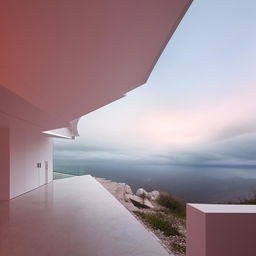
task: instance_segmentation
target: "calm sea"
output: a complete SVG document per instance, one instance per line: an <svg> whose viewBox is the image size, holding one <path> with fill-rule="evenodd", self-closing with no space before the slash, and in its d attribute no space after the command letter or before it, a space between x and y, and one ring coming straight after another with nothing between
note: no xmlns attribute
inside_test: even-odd
<svg viewBox="0 0 256 256"><path fill-rule="evenodd" d="M252 196L255 191L256 193L256 168L218 167L171 166L157 165L149 166L141 164L129 166L118 164L109 163L89 164L81 164L77 165L72 163L64 165L55 161L54 164L54 171L76 175L82 175L89 174L96 177L104 178L119 182L124 182L130 185L134 192L139 188L142 187L149 191L153 190L166 191L182 198L187 202L208 203L222 203L236 201L240 198L244 198Z"/></svg>

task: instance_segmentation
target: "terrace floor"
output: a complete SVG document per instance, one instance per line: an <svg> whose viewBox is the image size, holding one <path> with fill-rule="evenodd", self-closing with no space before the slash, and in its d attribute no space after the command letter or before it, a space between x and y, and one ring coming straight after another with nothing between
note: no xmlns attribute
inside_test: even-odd
<svg viewBox="0 0 256 256"><path fill-rule="evenodd" d="M117 256L167 256L169 255L156 239L154 235L145 229L129 211L119 202L99 183L91 176L88 175L57 180L9 201L0 202L0 255L5 256Z"/></svg>

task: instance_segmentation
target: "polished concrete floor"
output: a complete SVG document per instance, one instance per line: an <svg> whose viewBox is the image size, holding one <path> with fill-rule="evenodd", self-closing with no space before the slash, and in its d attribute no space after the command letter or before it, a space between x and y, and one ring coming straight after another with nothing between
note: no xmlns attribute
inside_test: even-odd
<svg viewBox="0 0 256 256"><path fill-rule="evenodd" d="M92 177L88 175L58 180L9 201L0 203L0 255L3 256L158 256L167 256L168 254L155 238L153 234L149 232L100 184Z"/></svg>

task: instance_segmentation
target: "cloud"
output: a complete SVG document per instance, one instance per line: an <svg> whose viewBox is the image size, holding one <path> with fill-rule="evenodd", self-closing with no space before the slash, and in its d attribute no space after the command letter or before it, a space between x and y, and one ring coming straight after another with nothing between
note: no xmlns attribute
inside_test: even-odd
<svg viewBox="0 0 256 256"><path fill-rule="evenodd" d="M95 144L96 145L88 144L79 138L74 141L75 140L66 140L54 139L54 149L58 152L65 151L69 151L74 153L77 152L93 152L112 151L118 151L122 149L112 145L110 146L106 146Z"/></svg>
<svg viewBox="0 0 256 256"><path fill-rule="evenodd" d="M67 145L59 144L55 144L55 151L54 155L55 161L64 163L75 164L96 164L113 163L121 165L162 165L169 166L180 165L204 167L206 166L225 167L250 167L256 165L256 146L256 133L251 133L247 134L237 135L224 140L220 140L193 148L189 149L164 151L160 154L154 154L143 151L134 151L122 148L108 147L103 147L99 145L90 146L77 142L75 144L65 143Z"/></svg>
<svg viewBox="0 0 256 256"><path fill-rule="evenodd" d="M193 87L187 80L185 90L178 86L170 86L169 81L163 81L166 85L158 85L154 88L147 86L134 91L126 98L98 110L82 118L79 124L80 137L75 141L56 140L54 157L58 160L85 163L105 163L114 162L127 165L132 164L169 165L214 166L254 166L256 159L256 110L254 78L250 78L245 73L239 82L234 79L234 73L230 80L218 81L204 80L208 84L201 84L198 88L195 80ZM157 98L158 96L156 87L161 89L161 98ZM175 98L175 91L179 97ZM158 76L156 83L160 81ZM203 87L207 93L203 93Z"/></svg>
<svg viewBox="0 0 256 256"><path fill-rule="evenodd" d="M226 127L225 126L217 133L215 138L218 140L223 140L238 136L239 136L250 133L255 133L256 131L256 120L252 119L247 121L239 120L241 121Z"/></svg>

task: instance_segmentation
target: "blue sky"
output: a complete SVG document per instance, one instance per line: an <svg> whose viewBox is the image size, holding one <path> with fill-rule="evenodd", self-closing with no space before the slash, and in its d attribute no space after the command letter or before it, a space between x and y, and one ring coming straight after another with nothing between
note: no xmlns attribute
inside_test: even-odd
<svg viewBox="0 0 256 256"><path fill-rule="evenodd" d="M256 86L256 35L255 31L256 21L256 2L252 0L221 0L208 1L202 0L195 0L183 19L159 60L146 84L128 93L126 97L87 115L82 118L79 124L80 137L75 141L55 140L55 159L60 160L67 159L71 161L107 162L116 161L126 164L137 162L172 165L225 165L229 166L240 165L256 165L256 102L255 98Z"/></svg>

